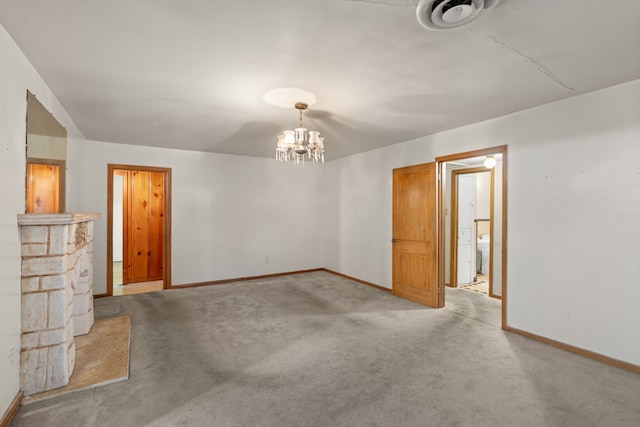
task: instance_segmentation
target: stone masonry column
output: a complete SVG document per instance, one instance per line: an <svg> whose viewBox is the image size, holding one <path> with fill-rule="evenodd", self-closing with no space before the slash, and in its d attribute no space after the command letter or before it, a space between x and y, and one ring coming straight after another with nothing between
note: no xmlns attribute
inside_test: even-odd
<svg viewBox="0 0 640 427"><path fill-rule="evenodd" d="M93 323L93 280L92 253L93 221L100 216L96 214L31 214L19 215L22 247L22 326L21 349L21 388L26 396L67 385L75 365L75 353L74 336L88 333Z"/></svg>

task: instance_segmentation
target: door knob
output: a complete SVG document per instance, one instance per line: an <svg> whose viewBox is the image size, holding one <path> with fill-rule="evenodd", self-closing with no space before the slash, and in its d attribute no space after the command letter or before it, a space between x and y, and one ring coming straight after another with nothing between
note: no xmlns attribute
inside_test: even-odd
<svg viewBox="0 0 640 427"><path fill-rule="evenodd" d="M392 239L392 243L395 243L396 241L396 239Z"/></svg>

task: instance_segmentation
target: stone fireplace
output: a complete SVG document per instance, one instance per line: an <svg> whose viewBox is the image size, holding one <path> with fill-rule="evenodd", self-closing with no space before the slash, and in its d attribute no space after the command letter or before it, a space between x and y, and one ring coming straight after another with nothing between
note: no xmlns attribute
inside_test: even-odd
<svg viewBox="0 0 640 427"><path fill-rule="evenodd" d="M93 222L100 214L74 213L55 214L26 214L18 216L22 247L22 324L21 347L21 388L26 396L67 385L75 365L75 353L74 336L88 334L94 322L93 301Z"/></svg>

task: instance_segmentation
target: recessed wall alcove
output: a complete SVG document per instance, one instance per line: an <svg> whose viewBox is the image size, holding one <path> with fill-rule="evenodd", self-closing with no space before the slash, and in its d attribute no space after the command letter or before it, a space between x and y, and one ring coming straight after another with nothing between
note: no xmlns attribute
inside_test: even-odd
<svg viewBox="0 0 640 427"><path fill-rule="evenodd" d="M22 295L20 381L25 396L61 387L68 384L75 365L75 353L74 336L88 334L94 322L93 303L93 224L100 214L65 212L65 184L67 149L67 131L31 92L27 91L25 194L25 214L18 215L21 244L21 291Z"/></svg>

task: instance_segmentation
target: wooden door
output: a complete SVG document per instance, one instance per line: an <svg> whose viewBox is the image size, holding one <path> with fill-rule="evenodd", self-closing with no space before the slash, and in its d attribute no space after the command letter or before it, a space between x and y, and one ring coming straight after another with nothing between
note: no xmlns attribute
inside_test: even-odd
<svg viewBox="0 0 640 427"><path fill-rule="evenodd" d="M436 163L425 164L397 169L393 171L393 271L392 287L394 295L435 308L444 306L444 301L439 297L437 267L437 222Z"/></svg>
<svg viewBox="0 0 640 427"><path fill-rule="evenodd" d="M159 280L163 280L163 253L164 237L163 233L164 199L164 172L137 170L124 171L128 177L122 181L128 188L123 190L123 202L125 217L123 224L124 228L123 251L123 284Z"/></svg>
<svg viewBox="0 0 640 427"><path fill-rule="evenodd" d="M28 159L26 166L26 196L25 213L58 213L64 211L64 161L40 159Z"/></svg>

